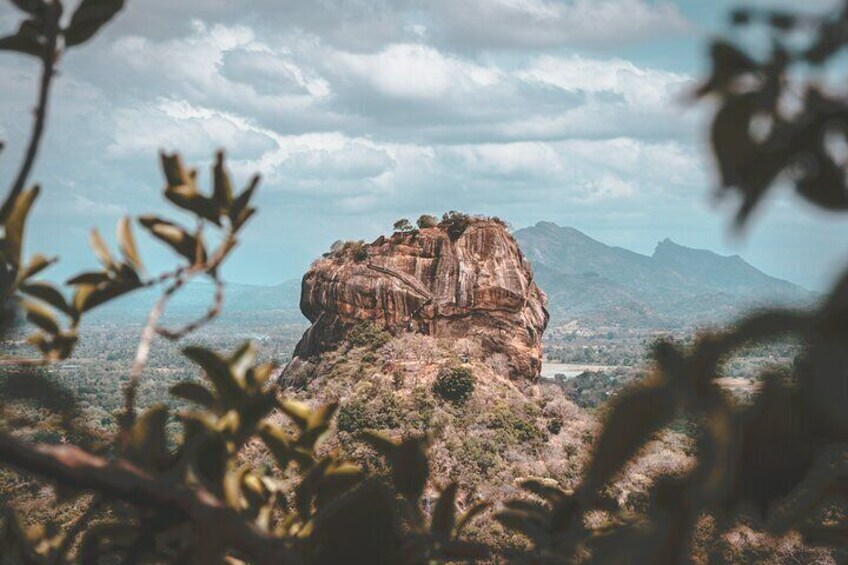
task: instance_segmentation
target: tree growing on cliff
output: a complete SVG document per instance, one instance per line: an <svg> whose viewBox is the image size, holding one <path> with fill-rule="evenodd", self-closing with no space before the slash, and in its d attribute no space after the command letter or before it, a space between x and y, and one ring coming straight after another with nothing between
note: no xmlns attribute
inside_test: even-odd
<svg viewBox="0 0 848 565"><path fill-rule="evenodd" d="M449 238L454 241L461 237L471 222L471 216L453 210L443 214L440 225L443 225L447 231Z"/></svg>
<svg viewBox="0 0 848 565"><path fill-rule="evenodd" d="M406 233L413 232L414 228L411 222L407 218L403 218L398 220L393 224L393 228L395 232Z"/></svg>
<svg viewBox="0 0 848 565"><path fill-rule="evenodd" d="M419 229L433 228L437 226L439 221L436 217L428 214L424 214L419 217L417 221L417 225Z"/></svg>

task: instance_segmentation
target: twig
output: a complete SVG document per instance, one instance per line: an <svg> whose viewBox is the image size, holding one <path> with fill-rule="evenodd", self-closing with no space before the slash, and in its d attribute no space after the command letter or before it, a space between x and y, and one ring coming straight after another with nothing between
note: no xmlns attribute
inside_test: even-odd
<svg viewBox="0 0 848 565"><path fill-rule="evenodd" d="M105 499L120 500L139 508L145 508L163 512L172 517L181 516L195 524L198 531L212 532L221 539L222 546L230 548L257 564L279 564L300 563L301 559L290 550L285 539L274 537L255 526L202 487L189 488L160 477L152 476L123 459L112 462L70 445L27 444L6 434L0 434L0 463L40 476L64 486L97 493Z"/></svg>
<svg viewBox="0 0 848 565"><path fill-rule="evenodd" d="M121 445L126 446L130 429L135 420L135 405L138 388L143 371L148 359L152 342L156 334L156 328L159 320L164 313L167 303L174 293L182 287L191 275L191 271L182 271L176 276L174 281L156 302L150 312L139 342L128 382L124 389L124 411L121 422Z"/></svg>
<svg viewBox="0 0 848 565"><path fill-rule="evenodd" d="M100 508L102 501L99 496L95 496L90 502L86 509L66 532L53 558L49 565L59 565L64 557L70 549L75 540Z"/></svg>
<svg viewBox="0 0 848 565"><path fill-rule="evenodd" d="M59 8L57 4L51 1L46 3L47 12L45 16L46 20L46 43L42 61L43 66L40 84L38 104L35 111L35 120L30 140L24 160L18 173L0 210L0 223L4 222L11 211L15 201L25 187L38 153L45 127L49 102L49 95L55 71L55 64L57 59L58 21L58 16L56 12Z"/></svg>
<svg viewBox="0 0 848 565"><path fill-rule="evenodd" d="M131 371L130 378L124 390L124 411L121 422L121 445L126 447L130 429L135 419L135 406L138 388L144 368L147 362L152 342L157 334L172 340L178 340L195 331L218 316L221 310L224 298L222 282L217 273L218 268L236 244L235 234L229 233L212 255L205 263L177 270L176 272L161 276L157 280L164 281L174 277L174 282L167 288L151 310L141 336ZM159 322L171 297L196 275L209 273L216 285L214 303L207 313L201 318L176 331L168 330L159 326Z"/></svg>
<svg viewBox="0 0 848 565"><path fill-rule="evenodd" d="M213 305L209 309L204 316L176 330L172 330L159 326L155 327L155 332L159 335L171 341L177 341L189 334L194 332L217 317L222 310L224 298L224 286L222 281L217 276L213 277L216 287Z"/></svg>

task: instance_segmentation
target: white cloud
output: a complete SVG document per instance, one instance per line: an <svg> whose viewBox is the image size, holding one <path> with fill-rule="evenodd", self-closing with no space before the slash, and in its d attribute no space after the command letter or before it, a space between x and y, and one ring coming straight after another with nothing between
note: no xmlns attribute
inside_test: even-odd
<svg viewBox="0 0 848 565"><path fill-rule="evenodd" d="M434 48L418 44L399 44L390 46L375 54L336 53L335 58L342 73L348 73L358 80L369 84L380 93L386 96L409 99L435 100L458 96L467 92L496 85L499 81L501 73L497 70L444 55Z"/></svg>
<svg viewBox="0 0 848 565"><path fill-rule="evenodd" d="M693 84L691 77L677 73L639 67L632 62L618 58L605 60L591 59L575 55L568 57L542 56L537 58L516 74L520 79L529 83L535 82L551 85L568 92L582 92L592 94L613 94L621 96L622 100L631 106L658 109L668 109L670 105L679 103L685 88L690 88Z"/></svg>
<svg viewBox="0 0 848 565"><path fill-rule="evenodd" d="M549 143L525 142L523 143L486 144L444 148L441 153L469 175L486 177L493 179L522 179L528 181L538 181L549 180L563 174L563 164L559 154Z"/></svg>
<svg viewBox="0 0 848 565"><path fill-rule="evenodd" d="M195 21L188 37L158 41L136 36L122 37L112 47L112 56L132 71L129 86L146 95L172 98L181 97L192 103L259 118L271 116L292 116L297 120L320 122L323 114L333 114L320 111L320 105L331 93L329 84L314 69L301 66L289 49L275 49L257 38L253 30L244 26L210 25ZM128 76L124 67L122 76Z"/></svg>
<svg viewBox="0 0 848 565"><path fill-rule="evenodd" d="M424 43L394 43L370 53L339 50L318 39L289 34L261 37L254 30L241 26L209 25L197 22L187 38L155 41L137 36L117 40L112 51L133 70L131 89L122 96L168 97L235 115L247 116L264 128L285 134L338 131L352 137L368 136L398 142L457 143L627 136L675 137L694 125L682 110L682 94L693 82L687 75L647 68L620 58L593 58L577 56L544 56L516 61L493 59L486 62L445 52Z"/></svg>
<svg viewBox="0 0 848 565"><path fill-rule="evenodd" d="M248 119L221 111L195 106L181 100L163 99L155 103L118 109L113 116L113 138L106 148L107 154L113 157L134 157L154 154L160 150L178 150L191 157L207 158L216 147L227 147L234 156L247 156L272 149L275 145L273 138L252 124Z"/></svg>
<svg viewBox="0 0 848 565"><path fill-rule="evenodd" d="M437 0L428 3L435 14L446 42L454 45L476 48L548 48L566 45L607 45L624 44L648 38L657 34L677 34L689 28L689 23L674 3L667 1L652 2L645 0Z"/></svg>

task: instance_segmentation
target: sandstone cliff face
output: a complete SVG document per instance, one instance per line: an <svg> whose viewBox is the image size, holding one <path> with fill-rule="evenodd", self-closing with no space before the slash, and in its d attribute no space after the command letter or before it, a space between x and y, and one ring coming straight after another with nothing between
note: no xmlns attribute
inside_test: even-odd
<svg viewBox="0 0 848 565"><path fill-rule="evenodd" d="M295 349L295 364L337 347L351 328L364 321L370 321L396 335L402 332L417 332L437 337L478 339L488 359L500 366L513 378L536 379L541 369L541 338L548 321L545 294L534 284L532 270L513 238L499 220L471 219L463 230L445 223L411 233L382 237L369 245L346 247L318 260L304 277L302 284L301 309L312 324Z"/></svg>

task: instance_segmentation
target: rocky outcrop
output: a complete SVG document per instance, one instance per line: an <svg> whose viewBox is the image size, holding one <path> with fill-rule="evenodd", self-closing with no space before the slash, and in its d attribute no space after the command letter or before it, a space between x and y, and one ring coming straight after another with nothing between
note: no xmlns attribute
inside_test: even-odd
<svg viewBox="0 0 848 565"><path fill-rule="evenodd" d="M532 269L503 223L498 220L461 217L427 228L380 238L370 244L350 243L340 246L314 263L302 280L301 310L312 323L297 346L292 367L341 345L349 329L368 320L396 335L400 332L416 332L442 338L469 338L479 340L488 361L514 379L536 379L541 369L541 338L548 321L545 294L534 284Z"/></svg>

